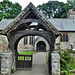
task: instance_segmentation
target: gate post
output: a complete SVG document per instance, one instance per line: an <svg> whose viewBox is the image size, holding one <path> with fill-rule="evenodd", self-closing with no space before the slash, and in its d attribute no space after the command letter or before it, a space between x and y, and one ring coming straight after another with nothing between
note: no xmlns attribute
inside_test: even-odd
<svg viewBox="0 0 75 75"><path fill-rule="evenodd" d="M12 63L12 52L5 52L7 53L2 53L1 60L1 75L11 75L11 71Z"/></svg>
<svg viewBox="0 0 75 75"><path fill-rule="evenodd" d="M60 58L59 54L55 51L54 50L51 54L52 60L51 58L52 62L52 75L60 75Z"/></svg>

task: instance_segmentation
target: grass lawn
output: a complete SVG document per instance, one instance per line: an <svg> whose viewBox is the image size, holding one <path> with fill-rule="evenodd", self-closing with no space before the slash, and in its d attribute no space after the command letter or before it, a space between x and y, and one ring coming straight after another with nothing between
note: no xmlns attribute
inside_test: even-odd
<svg viewBox="0 0 75 75"><path fill-rule="evenodd" d="M0 53L3 53L1 50Z"/></svg>
<svg viewBox="0 0 75 75"><path fill-rule="evenodd" d="M49 51L47 51L46 55L48 56L49 55Z"/></svg>
<svg viewBox="0 0 75 75"><path fill-rule="evenodd" d="M69 75L75 75L75 73L69 73Z"/></svg>
<svg viewBox="0 0 75 75"><path fill-rule="evenodd" d="M19 54L26 55L31 55L37 52L33 51L27 51L25 52L19 52ZM18 60L24 60L24 56L20 56L19 55ZM29 58L30 57L25 57L25 60Z"/></svg>
<svg viewBox="0 0 75 75"><path fill-rule="evenodd" d="M48 59L49 51L47 51L46 54L46 62L48 65Z"/></svg>
<svg viewBox="0 0 75 75"><path fill-rule="evenodd" d="M26 55L31 55L37 52L33 51L27 51L25 52L19 52L19 54Z"/></svg>

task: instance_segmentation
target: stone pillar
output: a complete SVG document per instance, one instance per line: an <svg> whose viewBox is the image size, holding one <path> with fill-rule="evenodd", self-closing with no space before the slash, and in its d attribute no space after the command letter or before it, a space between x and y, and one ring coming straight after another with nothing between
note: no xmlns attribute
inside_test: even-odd
<svg viewBox="0 0 75 75"><path fill-rule="evenodd" d="M11 71L12 63L12 52L8 52L10 53L2 53L1 60L1 75L11 75Z"/></svg>
<svg viewBox="0 0 75 75"><path fill-rule="evenodd" d="M60 58L59 54L55 51L54 50L51 54L52 58L51 61L52 59L52 75L60 75Z"/></svg>
<svg viewBox="0 0 75 75"><path fill-rule="evenodd" d="M12 61L12 70L13 68L15 72L16 70L16 65L15 56L14 54Z"/></svg>

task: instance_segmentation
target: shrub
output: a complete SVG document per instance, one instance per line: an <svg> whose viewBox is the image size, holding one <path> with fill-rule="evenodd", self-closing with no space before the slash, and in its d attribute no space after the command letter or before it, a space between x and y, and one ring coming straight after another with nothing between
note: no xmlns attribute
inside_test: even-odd
<svg viewBox="0 0 75 75"><path fill-rule="evenodd" d="M70 54L68 52L64 51L65 52L60 53L60 67L61 71L65 70L69 71L71 64L70 65L71 58Z"/></svg>
<svg viewBox="0 0 75 75"><path fill-rule="evenodd" d="M60 45L62 43L56 43L56 45Z"/></svg>
<svg viewBox="0 0 75 75"><path fill-rule="evenodd" d="M61 72L61 75L68 75L68 71L63 70L65 71Z"/></svg>
<svg viewBox="0 0 75 75"><path fill-rule="evenodd" d="M69 72L69 70L74 70L75 69L75 58L74 57L71 57L70 53L68 51L61 52L60 50L59 54L60 54L60 69L61 71L65 71L63 73L61 73L61 75L67 75L67 72ZM68 71L66 72L66 71Z"/></svg>
<svg viewBox="0 0 75 75"><path fill-rule="evenodd" d="M68 75L68 73L69 72L65 71L64 70L63 75Z"/></svg>
<svg viewBox="0 0 75 75"><path fill-rule="evenodd" d="M72 52L75 53L75 50Z"/></svg>
<svg viewBox="0 0 75 75"><path fill-rule="evenodd" d="M60 47L57 47L57 50L60 50Z"/></svg>
<svg viewBox="0 0 75 75"><path fill-rule="evenodd" d="M73 50L71 49L67 49L67 52L72 53L73 53Z"/></svg>
<svg viewBox="0 0 75 75"><path fill-rule="evenodd" d="M11 73L14 73L14 69L11 69Z"/></svg>

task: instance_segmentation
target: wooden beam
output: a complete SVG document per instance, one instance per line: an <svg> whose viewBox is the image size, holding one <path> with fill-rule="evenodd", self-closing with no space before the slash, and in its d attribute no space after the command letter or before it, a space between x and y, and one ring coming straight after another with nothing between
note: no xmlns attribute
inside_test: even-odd
<svg viewBox="0 0 75 75"><path fill-rule="evenodd" d="M36 22L42 25L47 29L49 29L42 21L38 19L34 19L30 18L31 19L24 19L19 22L17 23L19 24L16 24L15 30L19 25L28 23L29 22Z"/></svg>
<svg viewBox="0 0 75 75"><path fill-rule="evenodd" d="M38 24L34 29L34 30L38 30L40 26Z"/></svg>
<svg viewBox="0 0 75 75"><path fill-rule="evenodd" d="M29 30L30 30L32 29L28 26L30 25L25 24L26 28Z"/></svg>

